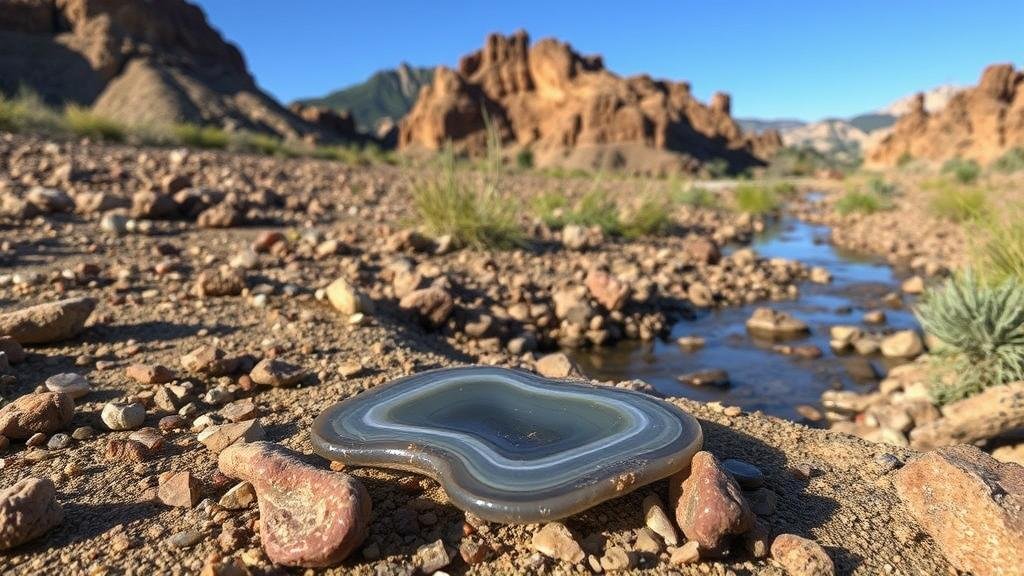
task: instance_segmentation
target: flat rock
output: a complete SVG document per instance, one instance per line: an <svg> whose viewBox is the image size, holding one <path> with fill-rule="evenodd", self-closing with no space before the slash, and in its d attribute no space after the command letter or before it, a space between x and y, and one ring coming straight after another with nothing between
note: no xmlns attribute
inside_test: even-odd
<svg viewBox="0 0 1024 576"><path fill-rule="evenodd" d="M92 388L85 376L75 373L62 373L49 377L44 383L45 387L52 392L66 394L73 399L77 399L89 393Z"/></svg>
<svg viewBox="0 0 1024 576"><path fill-rule="evenodd" d="M553 522L545 525L532 537L532 545L534 549L548 557L575 564L581 562L585 555L579 543L568 528L560 522Z"/></svg>
<svg viewBox="0 0 1024 576"><path fill-rule="evenodd" d="M924 352L924 346L920 337L916 331L912 330L901 330L886 337L882 340L880 346L882 354L888 358L913 359L920 355Z"/></svg>
<svg viewBox="0 0 1024 576"><path fill-rule="evenodd" d="M260 536L264 550L271 562L287 566L322 567L335 565L343 560L362 543L367 533L371 510L370 498L362 484L347 474L323 470L304 462L298 453L268 442L256 442L231 446L220 453L218 464L220 471L230 477L248 481L256 491L260 514Z"/></svg>
<svg viewBox="0 0 1024 576"><path fill-rule="evenodd" d="M74 413L74 402L71 397L62 393L44 392L23 395L0 409L0 434L10 439L26 439L37 433L50 434L66 427L72 420Z"/></svg>
<svg viewBox="0 0 1024 576"><path fill-rule="evenodd" d="M766 307L762 307L755 310L751 317L746 321L746 327L751 333L773 337L785 338L801 336L808 333L809 329L806 323L785 312L777 311Z"/></svg>
<svg viewBox="0 0 1024 576"><path fill-rule="evenodd" d="M56 302L40 304L12 312L0 314L0 335L9 336L21 344L41 344L55 342L71 338L81 333L88 318L95 308L97 302L93 299L84 297L61 300Z"/></svg>
<svg viewBox="0 0 1024 576"><path fill-rule="evenodd" d="M581 373L579 369L573 361L565 354L561 352L555 352L544 356L538 359L535 364L535 368L538 374L547 378L559 378L580 377Z"/></svg>
<svg viewBox="0 0 1024 576"><path fill-rule="evenodd" d="M56 488L50 479L26 478L0 491L0 550L6 550L37 538L52 528L62 523L64 516L64 512L56 497Z"/></svg>
<svg viewBox="0 0 1024 576"><path fill-rule="evenodd" d="M775 538L770 549L772 559L781 564L790 576L831 576L835 574L835 569L832 560L821 546L812 540L791 534L782 534Z"/></svg>
<svg viewBox="0 0 1024 576"><path fill-rule="evenodd" d="M900 497L923 528L937 543L949 561L960 570L980 576L1024 575L1024 467L999 462L972 446L960 445L928 452L912 460L896 473L893 482Z"/></svg>
<svg viewBox="0 0 1024 576"><path fill-rule="evenodd" d="M174 372L165 366L158 364L132 364L126 368L126 375L130 378L138 382L146 384L163 384L168 383L174 380L175 376Z"/></svg>
<svg viewBox="0 0 1024 576"><path fill-rule="evenodd" d="M718 460L710 452L702 451L694 455L690 468L673 476L670 480L670 488L674 495L676 521L685 536L698 543L701 549L714 553L724 553L731 536L742 534L752 526L754 517L734 479L724 470Z"/></svg>
<svg viewBox="0 0 1024 576"><path fill-rule="evenodd" d="M693 386L712 386L722 388L728 387L730 384L729 374L724 370L718 369L710 369L692 372L678 376L677 379L681 383Z"/></svg>
<svg viewBox="0 0 1024 576"><path fill-rule="evenodd" d="M266 385L278 387L294 385L306 377L307 373L297 366L279 359L264 359L257 363L250 373L250 377L255 384Z"/></svg>
<svg viewBox="0 0 1024 576"><path fill-rule="evenodd" d="M198 436L198 440L214 453L219 453L229 446L238 442L254 442L265 438L265 430L256 419L239 422L212 426L203 430Z"/></svg>

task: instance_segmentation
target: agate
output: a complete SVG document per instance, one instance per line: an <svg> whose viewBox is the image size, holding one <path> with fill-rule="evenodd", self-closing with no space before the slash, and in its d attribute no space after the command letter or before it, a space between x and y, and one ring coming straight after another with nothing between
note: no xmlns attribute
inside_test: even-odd
<svg viewBox="0 0 1024 576"><path fill-rule="evenodd" d="M455 506L491 521L507 523L532 523L565 517L670 475L687 466L702 444L702 431L696 419L670 404L638 392L551 380L520 371L490 367L469 367L431 371L407 377L369 390L330 407L313 423L312 442L317 454L350 465L387 467L424 474L438 480Z"/></svg>

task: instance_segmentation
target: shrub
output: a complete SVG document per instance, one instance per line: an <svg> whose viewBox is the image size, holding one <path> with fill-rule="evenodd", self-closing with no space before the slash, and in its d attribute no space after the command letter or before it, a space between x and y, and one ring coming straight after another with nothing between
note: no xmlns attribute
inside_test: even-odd
<svg viewBox="0 0 1024 576"><path fill-rule="evenodd" d="M714 158L704 164L704 171L708 177L714 179L723 178L729 175L729 162L723 158Z"/></svg>
<svg viewBox="0 0 1024 576"><path fill-rule="evenodd" d="M1024 147L1014 147L1006 152L992 163L991 168L997 171L1005 173L1012 173L1024 169Z"/></svg>
<svg viewBox="0 0 1024 576"><path fill-rule="evenodd" d="M526 170L534 167L534 156L532 151L528 148L524 148L517 153L516 158L516 164L518 168Z"/></svg>
<svg viewBox="0 0 1024 576"><path fill-rule="evenodd" d="M621 225L622 235L628 238L635 238L666 234L672 228L672 202L667 198L651 193L647 193L641 199L637 207Z"/></svg>
<svg viewBox="0 0 1024 576"><path fill-rule="evenodd" d="M933 190L933 194L930 205L932 210L937 216L957 222L962 222L981 219L988 214L988 210L985 190L978 187L968 186L947 181L939 181L925 185Z"/></svg>
<svg viewBox="0 0 1024 576"><path fill-rule="evenodd" d="M888 204L884 198L877 194L853 189L846 192L836 203L835 208L839 214L844 215L855 213L871 214L888 208Z"/></svg>
<svg viewBox="0 0 1024 576"><path fill-rule="evenodd" d="M231 140L229 134L225 131L217 127L209 126L200 126L189 123L182 123L171 127L176 138L181 144L189 146L207 149L223 149L227 147Z"/></svg>
<svg viewBox="0 0 1024 576"><path fill-rule="evenodd" d="M522 243L522 234L518 224L518 205L500 193L501 163L500 143L496 131L488 124L488 165L482 184L478 186L469 186L456 171L454 152L449 144L441 156L441 168L433 177L416 183L413 192L414 207L423 227L434 235L451 235L454 243L461 246L496 248L508 248Z"/></svg>
<svg viewBox="0 0 1024 576"><path fill-rule="evenodd" d="M877 175L872 175L867 181L866 185L869 192L881 198L891 198L897 195L898 191L896 185Z"/></svg>
<svg viewBox="0 0 1024 576"><path fill-rule="evenodd" d="M898 158L896 164L897 168L903 168L908 166L914 161L914 157L908 152L903 152Z"/></svg>
<svg viewBox="0 0 1024 576"><path fill-rule="evenodd" d="M681 186L671 193L673 202L686 206L697 208L711 208L716 207L719 203L719 196L715 193L701 187L692 186L688 188L682 188Z"/></svg>
<svg viewBox="0 0 1024 576"><path fill-rule="evenodd" d="M0 129L13 132L30 131L56 132L60 130L62 122L60 117L50 108L46 105L36 93L23 88L14 98L8 98L0 93Z"/></svg>
<svg viewBox="0 0 1024 576"><path fill-rule="evenodd" d="M621 225L617 206L610 196L607 190L596 183L595 186L576 203L571 210L566 211L563 217L563 224L572 224L589 227L598 226L608 235L617 235L621 233Z"/></svg>
<svg viewBox="0 0 1024 576"><path fill-rule="evenodd" d="M1014 277L1020 285L1024 285L1024 222L1018 213L1002 219L988 219L980 223L980 242L975 252L976 268L983 278L991 282L1001 282Z"/></svg>
<svg viewBox="0 0 1024 576"><path fill-rule="evenodd" d="M963 184L970 184L976 181L981 173L981 167L975 160L966 160L959 158L954 158L945 162L941 169L941 174L951 174L959 182Z"/></svg>
<svg viewBox="0 0 1024 576"><path fill-rule="evenodd" d="M980 281L969 271L947 281L943 288L928 291L917 307L916 313L924 329L946 345L934 352L938 357L947 356L946 369L952 369L952 377L937 379L932 386L932 393L937 401L944 404L970 396L988 387L1024 379L1024 284L1011 277L997 284L988 284Z"/></svg>
<svg viewBox="0 0 1024 576"><path fill-rule="evenodd" d="M782 199L774 187L763 184L741 184L734 190L734 199L737 209L743 212L753 214L765 214L778 210L782 204Z"/></svg>
<svg viewBox="0 0 1024 576"><path fill-rule="evenodd" d="M561 228L564 224L565 211L568 207L568 202L566 198L563 194L555 192L546 192L533 199L532 206L534 214L544 222L549 228Z"/></svg>
<svg viewBox="0 0 1024 576"><path fill-rule="evenodd" d="M76 105L69 105L64 109L63 122L69 132L77 136L107 141L120 142L124 140L126 135L125 127L113 120L97 114L84 107Z"/></svg>
<svg viewBox="0 0 1024 576"><path fill-rule="evenodd" d="M267 155L287 154L284 144L279 138L263 133L244 132L237 135L231 142L231 147L241 151L250 152Z"/></svg>

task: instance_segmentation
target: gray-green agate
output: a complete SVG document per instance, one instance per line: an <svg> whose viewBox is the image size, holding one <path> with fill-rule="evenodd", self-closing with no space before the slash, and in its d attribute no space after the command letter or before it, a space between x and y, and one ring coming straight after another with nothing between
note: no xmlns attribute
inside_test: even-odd
<svg viewBox="0 0 1024 576"><path fill-rule="evenodd" d="M439 481L455 505L488 520L509 523L545 521L565 517L669 475L687 466L703 440L698 421L674 406L639 392L549 380L528 373L493 367L468 367L433 371L403 378L367 391L330 407L314 421L312 436L313 448L322 456L348 464L396 468L425 474Z"/></svg>

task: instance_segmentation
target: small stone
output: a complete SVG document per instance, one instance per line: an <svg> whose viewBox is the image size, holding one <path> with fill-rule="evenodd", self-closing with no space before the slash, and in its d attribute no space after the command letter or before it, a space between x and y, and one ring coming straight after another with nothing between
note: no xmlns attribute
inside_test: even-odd
<svg viewBox="0 0 1024 576"><path fill-rule="evenodd" d="M46 434L40 433L35 433L26 440L26 446L31 447L39 447L46 443L47 439Z"/></svg>
<svg viewBox="0 0 1024 576"><path fill-rule="evenodd" d="M670 546L674 546L678 544L678 537L674 526L665 511L660 498L655 494L650 494L644 498L642 505L646 526L659 535L666 544Z"/></svg>
<svg viewBox="0 0 1024 576"><path fill-rule="evenodd" d="M615 277L600 269L596 268L590 270L585 281L586 286L592 297L608 311L613 311L621 309L629 298L630 292L630 287Z"/></svg>
<svg viewBox="0 0 1024 576"><path fill-rule="evenodd" d="M677 345L685 350L690 351L697 350L705 346L705 339L698 336L682 336L676 340Z"/></svg>
<svg viewBox="0 0 1024 576"><path fill-rule="evenodd" d="M632 553L618 546L611 546L600 559L600 565L604 571L611 572L631 569L635 562L635 558Z"/></svg>
<svg viewBox="0 0 1024 576"><path fill-rule="evenodd" d="M63 373L49 377L45 382L45 386L49 391L57 393L63 393L74 399L84 396L90 392L91 387L85 376L75 373Z"/></svg>
<svg viewBox="0 0 1024 576"><path fill-rule="evenodd" d="M174 534L168 538L168 542L173 546L177 548L188 548L198 543L202 538L202 534L195 530L184 530Z"/></svg>
<svg viewBox="0 0 1024 576"><path fill-rule="evenodd" d="M95 432L93 428L89 426L82 426L75 429L72 433L72 438L79 441L86 440L91 438L95 436Z"/></svg>
<svg viewBox="0 0 1024 576"><path fill-rule="evenodd" d="M234 373L238 366L238 358L227 358L224 351L214 346L205 345L181 357L181 364L187 371L197 374L212 376L221 376Z"/></svg>
<svg viewBox="0 0 1024 576"><path fill-rule="evenodd" d="M880 346L882 354L888 358L913 359L920 355L924 352L923 342L917 332L913 330L901 330L883 339Z"/></svg>
<svg viewBox="0 0 1024 576"><path fill-rule="evenodd" d="M196 277L195 292L200 298L213 297L237 296L246 288L247 280L242 270L228 266L222 266L215 270L205 270Z"/></svg>
<svg viewBox="0 0 1024 576"><path fill-rule="evenodd" d="M305 378L308 375L300 368L292 364L276 359L265 359L257 363L249 375L253 382L257 384L278 387L291 386Z"/></svg>
<svg viewBox="0 0 1024 576"><path fill-rule="evenodd" d="M422 546L417 550L416 555L420 565L420 570L425 574L432 574L448 565L451 560L443 541L439 539L431 543Z"/></svg>
<svg viewBox="0 0 1024 576"><path fill-rule="evenodd" d="M6 550L37 538L52 528L62 523L64 516L63 510L56 498L56 490L52 480L29 477L19 481L8 487L0 490L0 550Z"/></svg>
<svg viewBox="0 0 1024 576"><path fill-rule="evenodd" d="M125 440L117 438L113 438L108 441L104 457L108 460L118 462L142 462L148 459L151 454L149 450L142 444L133 440Z"/></svg>
<svg viewBox="0 0 1024 576"><path fill-rule="evenodd" d="M747 462L736 459L726 459L721 462L722 466L737 482L743 489L753 489L758 488L764 484L764 476L759 468Z"/></svg>
<svg viewBox="0 0 1024 576"><path fill-rule="evenodd" d="M442 326L451 314L455 305L454 300L447 290L437 284L408 293L400 300L399 306L402 310L414 313L422 323L435 328Z"/></svg>
<svg viewBox="0 0 1024 576"><path fill-rule="evenodd" d="M369 299L362 294L343 278L339 278L326 287L326 295L328 300L333 307L344 315L349 316L361 312L365 313L370 311Z"/></svg>
<svg viewBox="0 0 1024 576"><path fill-rule="evenodd" d="M104 405L101 414L101 418L105 425L111 430L115 431L136 429L141 426L145 420L146 414L145 408L142 404L136 403L125 404L121 403L111 402Z"/></svg>
<svg viewBox="0 0 1024 576"><path fill-rule="evenodd" d="M249 398L244 398L229 403L223 406L220 411L220 415L230 422L237 422L254 419L257 415L258 411L255 402Z"/></svg>
<svg viewBox="0 0 1024 576"><path fill-rule="evenodd" d="M791 534L782 534L775 538L770 549L772 559L782 565L790 576L831 576L835 574L834 564L823 548L814 541Z"/></svg>
<svg viewBox="0 0 1024 576"><path fill-rule="evenodd" d="M863 323L877 325L884 324L887 320L886 313L882 310L871 310L864 313L863 318Z"/></svg>
<svg viewBox="0 0 1024 576"><path fill-rule="evenodd" d="M256 495L252 485L248 482L240 482L228 490L220 499L218 503L222 507L229 510L239 510L249 508L256 500Z"/></svg>
<svg viewBox="0 0 1024 576"><path fill-rule="evenodd" d="M806 323L785 312L777 311L770 308L763 307L755 310L751 317L746 323L746 327L750 332L771 337L791 337L798 336L808 333L809 329Z"/></svg>
<svg viewBox="0 0 1024 576"><path fill-rule="evenodd" d="M662 545L653 531L648 528L643 528L638 531L636 541L634 547L636 551L648 554L656 555L660 553L662 549Z"/></svg>
<svg viewBox="0 0 1024 576"><path fill-rule="evenodd" d="M261 440L265 437L265 432L257 419L234 423L211 426L199 433L198 440L214 453L219 453L229 446L238 442L246 443Z"/></svg>
<svg viewBox="0 0 1024 576"><path fill-rule="evenodd" d="M566 526L558 521L547 524L532 537L532 547L539 552L551 558L557 559L574 564L578 564L584 559L585 555L580 545Z"/></svg>
<svg viewBox="0 0 1024 576"><path fill-rule="evenodd" d="M179 471L172 474L159 485L158 492L158 499L167 506L193 508L199 500L200 496L199 492L200 488L198 481L193 477L189 471Z"/></svg>
<svg viewBox="0 0 1024 576"><path fill-rule="evenodd" d="M708 369L689 373L678 376L677 380L685 384L693 386L712 386L720 388L728 387L730 383L728 374L725 370L717 369Z"/></svg>
<svg viewBox="0 0 1024 576"><path fill-rule="evenodd" d="M148 451L153 452L161 449L164 443L164 439L162 435L157 429L150 427L146 427L135 431L130 434L128 439L142 444Z"/></svg>
<svg viewBox="0 0 1024 576"><path fill-rule="evenodd" d="M682 565L693 564L700 560L700 549L699 544L695 541L688 541L686 544L673 550L670 556L670 563L677 565Z"/></svg>
<svg viewBox="0 0 1024 576"><path fill-rule="evenodd" d="M126 370L126 375L130 378L144 384L162 384L172 382L175 378L175 374L168 367L158 364L132 364Z"/></svg>
<svg viewBox="0 0 1024 576"><path fill-rule="evenodd" d="M298 454L284 447L266 442L234 444L222 451L218 458L218 466L221 472L230 477L250 482L256 492L260 511L259 530L264 550L271 562L288 566L319 567L331 566L340 562L361 545L367 533L371 511L369 496L362 484L347 474L323 470L304 462Z"/></svg>
<svg viewBox="0 0 1024 576"><path fill-rule="evenodd" d="M62 433L57 433L52 436L47 443L48 449L55 450L63 449L69 446L71 442L71 438L68 434Z"/></svg>
<svg viewBox="0 0 1024 576"><path fill-rule="evenodd" d="M701 549L716 554L723 552L730 536L743 533L750 527L755 518L735 481L722 468L717 459L710 452L702 451L694 455L689 470L678 473L670 479L670 488L674 496L676 520L684 535L690 540L696 541Z"/></svg>
<svg viewBox="0 0 1024 576"><path fill-rule="evenodd" d="M478 564L486 561L492 551L487 544L471 539L465 539L460 542L459 551L460 555L465 562L470 565Z"/></svg>
<svg viewBox="0 0 1024 576"><path fill-rule="evenodd" d="M924 292L925 286L924 279L920 276L915 275L903 281L901 285L901 290L907 294L920 294Z"/></svg>
<svg viewBox="0 0 1024 576"><path fill-rule="evenodd" d="M10 439L26 439L36 433L51 434L66 427L74 417L74 401L66 394L50 392L43 392L23 395L12 402L0 408L0 434Z"/></svg>
<svg viewBox="0 0 1024 576"><path fill-rule="evenodd" d="M547 378L564 378L577 377L581 374L577 366L564 353L556 352L542 357L536 361L535 368L538 374Z"/></svg>
<svg viewBox="0 0 1024 576"><path fill-rule="evenodd" d="M752 511L759 516L768 516L773 515L776 507L777 497L775 492L767 488L762 487L752 491L745 491L744 496Z"/></svg>

